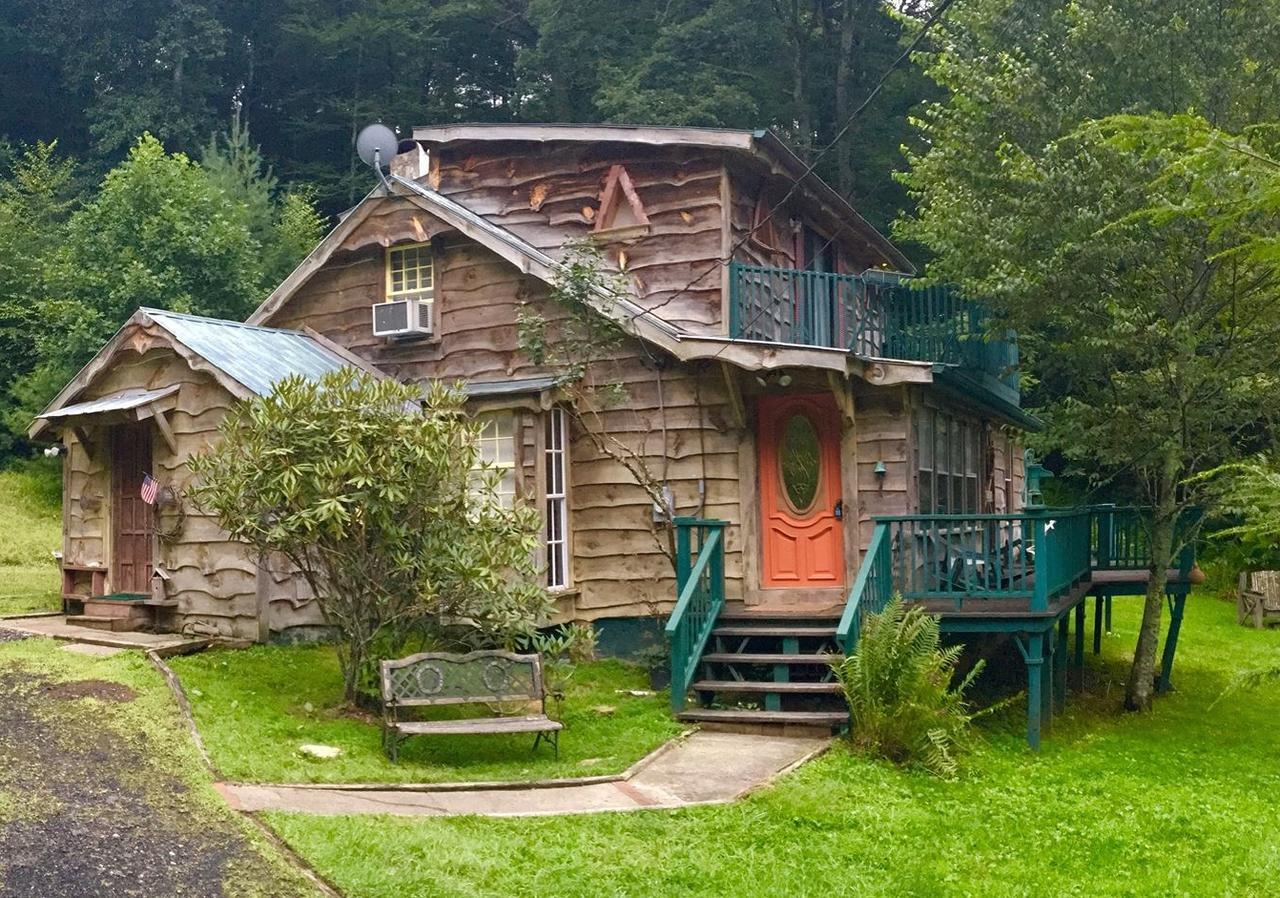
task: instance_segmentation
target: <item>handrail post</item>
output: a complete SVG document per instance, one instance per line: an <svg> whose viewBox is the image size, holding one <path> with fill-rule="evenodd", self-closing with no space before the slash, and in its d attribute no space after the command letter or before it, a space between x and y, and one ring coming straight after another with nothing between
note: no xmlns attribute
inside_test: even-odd
<svg viewBox="0 0 1280 898"><path fill-rule="evenodd" d="M1039 508L1025 510L1032 525L1033 535L1035 580L1031 606L1031 611L1048 611L1049 597L1051 562L1047 536L1046 521L1047 509Z"/></svg>
<svg viewBox="0 0 1280 898"><path fill-rule="evenodd" d="M676 571L677 595L683 591L685 585L688 581L692 564L691 551L691 532L698 522L696 518L690 517L677 517L672 520L676 531Z"/></svg>
<svg viewBox="0 0 1280 898"><path fill-rule="evenodd" d="M1096 553L1096 564L1099 569L1105 570L1110 569L1112 562L1115 507L1113 503L1095 506L1094 512L1097 522L1098 543Z"/></svg>

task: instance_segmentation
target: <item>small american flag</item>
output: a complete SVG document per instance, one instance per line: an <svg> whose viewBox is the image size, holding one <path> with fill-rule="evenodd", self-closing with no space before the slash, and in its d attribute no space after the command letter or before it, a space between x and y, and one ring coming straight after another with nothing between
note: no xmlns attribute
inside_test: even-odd
<svg viewBox="0 0 1280 898"><path fill-rule="evenodd" d="M154 504L157 498L159 487L158 482L149 474L145 474L142 483L140 493L141 500L150 505Z"/></svg>

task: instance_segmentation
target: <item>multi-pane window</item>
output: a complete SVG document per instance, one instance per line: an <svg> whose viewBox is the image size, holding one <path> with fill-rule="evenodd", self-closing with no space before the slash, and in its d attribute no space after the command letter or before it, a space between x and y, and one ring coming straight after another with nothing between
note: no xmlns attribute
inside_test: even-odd
<svg viewBox="0 0 1280 898"><path fill-rule="evenodd" d="M434 264L430 245L424 243L389 248L386 253L387 273L386 300L416 299L431 302L434 289Z"/></svg>
<svg viewBox="0 0 1280 898"><path fill-rule="evenodd" d="M953 416L932 407L925 407L918 410L914 425L915 444L917 448L917 485L921 513L976 513L981 510L982 494L982 428L978 423Z"/></svg>
<svg viewBox="0 0 1280 898"><path fill-rule="evenodd" d="M563 409L557 407L551 409L545 416L544 453L545 475L545 538L547 565L546 580L548 588L563 588L569 585L568 578L567 477L567 417Z"/></svg>
<svg viewBox="0 0 1280 898"><path fill-rule="evenodd" d="M1004 468L1003 477L1004 481L1005 507L1006 512L1011 513L1015 511L1021 503L1020 498L1014 495L1014 470L1016 445L1012 436L1006 435L1004 439Z"/></svg>
<svg viewBox="0 0 1280 898"><path fill-rule="evenodd" d="M500 476L497 486L497 500L500 506L506 508L514 507L516 484L514 441L514 415L508 411L482 414L478 419L482 426L478 442L479 454L478 460L491 470L496 469Z"/></svg>

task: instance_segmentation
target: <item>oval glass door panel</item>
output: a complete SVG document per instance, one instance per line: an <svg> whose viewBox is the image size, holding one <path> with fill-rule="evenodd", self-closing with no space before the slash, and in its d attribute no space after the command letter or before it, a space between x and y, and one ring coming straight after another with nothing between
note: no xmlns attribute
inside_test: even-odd
<svg viewBox="0 0 1280 898"><path fill-rule="evenodd" d="M813 424L805 414L794 414L787 420L782 433L779 448L779 478L787 504L796 515L804 515L811 509L817 497L821 473L821 446L818 434Z"/></svg>

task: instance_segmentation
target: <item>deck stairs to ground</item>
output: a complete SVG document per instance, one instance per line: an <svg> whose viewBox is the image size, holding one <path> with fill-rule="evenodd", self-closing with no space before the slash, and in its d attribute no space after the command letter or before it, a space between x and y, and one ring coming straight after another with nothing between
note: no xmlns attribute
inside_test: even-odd
<svg viewBox="0 0 1280 898"><path fill-rule="evenodd" d="M700 724L774 728L778 726L835 730L848 725L848 712L829 663L841 656L836 641L839 611L797 612L785 609L764 612L727 604L719 613L698 663L690 689L698 701L678 713L679 719Z"/></svg>

